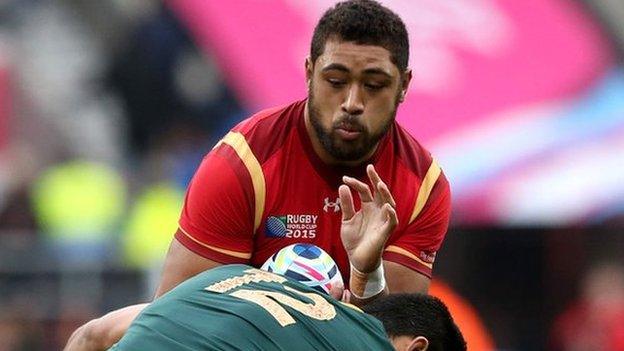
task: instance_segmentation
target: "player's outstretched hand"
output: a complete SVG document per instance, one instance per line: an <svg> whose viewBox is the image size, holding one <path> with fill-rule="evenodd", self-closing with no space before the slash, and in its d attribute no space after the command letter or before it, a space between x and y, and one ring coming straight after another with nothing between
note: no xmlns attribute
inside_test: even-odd
<svg viewBox="0 0 624 351"><path fill-rule="evenodd" d="M398 219L395 209L396 204L386 184L382 181L372 165L367 165L367 175L373 187L373 193L366 183L347 176L343 177L344 184L339 187L339 191L342 213L341 239L349 257L350 261L354 268L363 273L373 272L381 263L381 256L386 242L398 223ZM361 201L360 209L356 212L351 189L357 192Z"/></svg>

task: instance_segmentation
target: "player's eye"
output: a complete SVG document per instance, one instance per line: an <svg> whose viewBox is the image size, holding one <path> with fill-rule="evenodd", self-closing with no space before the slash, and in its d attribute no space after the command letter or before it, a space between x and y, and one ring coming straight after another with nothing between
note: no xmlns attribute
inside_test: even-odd
<svg viewBox="0 0 624 351"><path fill-rule="evenodd" d="M363 85L365 86L365 88L372 91L377 91L383 88L385 86L381 84L367 83Z"/></svg>
<svg viewBox="0 0 624 351"><path fill-rule="evenodd" d="M346 83L345 81L338 79L337 79L330 78L326 80L330 83L331 86L335 88L339 88L343 87Z"/></svg>

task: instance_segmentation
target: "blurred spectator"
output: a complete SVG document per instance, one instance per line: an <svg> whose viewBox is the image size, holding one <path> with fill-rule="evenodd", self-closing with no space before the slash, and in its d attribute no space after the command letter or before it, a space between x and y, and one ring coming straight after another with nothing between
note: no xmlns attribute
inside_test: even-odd
<svg viewBox="0 0 624 351"><path fill-rule="evenodd" d="M160 264L165 255L171 239L171 233L177 229L177 222L184 197L184 190L170 183L161 183L147 186L144 190L136 199L129 215L122 240L123 259L131 267L149 269L156 265L160 268Z"/></svg>
<svg viewBox="0 0 624 351"><path fill-rule="evenodd" d="M128 266L146 273L144 284L145 298L150 299L157 287L163 260L171 241L171 233L177 229L179 216L184 198L184 189L171 182L160 182L146 186L135 200L127 218L125 229L121 238L121 249L123 256L123 262Z"/></svg>
<svg viewBox="0 0 624 351"><path fill-rule="evenodd" d="M126 194L125 185L122 178L115 170L100 164L80 161L72 161L52 167L41 175L34 186L33 194L35 214L45 236L63 259L61 261L66 265L92 263L98 263L112 254L110 250L114 238L110 236L115 232L125 208Z"/></svg>
<svg viewBox="0 0 624 351"><path fill-rule="evenodd" d="M36 147L34 151L44 153L46 162L55 161L60 154L117 164L121 161L123 147L122 138L121 108L114 95L104 90L103 78L106 71L108 55L102 49L101 43L69 2L61 1L10 1L7 9L10 19L6 24L11 53L12 75L16 89L15 95L17 120L24 118L31 121L28 127L18 131L11 137L17 140L25 140ZM41 124L45 129L34 127Z"/></svg>
<svg viewBox="0 0 624 351"><path fill-rule="evenodd" d="M609 262L593 266L582 280L582 296L557 318L553 327L551 345L553 351L578 351L582 350L605 351L619 351L624 350L624 267L614 262Z"/></svg>
<svg viewBox="0 0 624 351"><path fill-rule="evenodd" d="M11 100L8 61L6 57L6 48L1 36L0 38L0 151L5 148L8 143L8 130L10 121L11 107Z"/></svg>
<svg viewBox="0 0 624 351"><path fill-rule="evenodd" d="M34 235L37 229L36 221L31 210L30 191L26 186L23 186L10 193L9 193L5 201L4 206L0 207L0 234L5 233L23 233L27 235Z"/></svg>
<svg viewBox="0 0 624 351"><path fill-rule="evenodd" d="M190 39L189 35L167 8L163 6L154 16L143 21L130 35L127 43L114 60L109 78L112 86L120 93L127 113L129 144L133 153L142 156L154 148L170 129L186 126L206 134L215 129L228 130L234 122L233 118L240 117L242 109L224 82L218 69L210 57L201 54Z"/></svg>

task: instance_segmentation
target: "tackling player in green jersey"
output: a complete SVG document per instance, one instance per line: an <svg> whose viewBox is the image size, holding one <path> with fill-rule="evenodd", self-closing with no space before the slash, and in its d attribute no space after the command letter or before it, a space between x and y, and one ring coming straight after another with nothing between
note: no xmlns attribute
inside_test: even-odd
<svg viewBox="0 0 624 351"><path fill-rule="evenodd" d="M435 297L417 294L404 294L382 297L366 305L363 311L352 305L340 301L289 278L243 265L229 265L210 270L193 277L145 307L124 311L134 319L123 338L110 350L119 351L146 350L154 351L169 350L216 350L220 351L247 350L271 351L276 350L327 350L356 351L377 350L384 351L439 350L466 351L465 341L444 304ZM88 342L92 326L88 324L76 332L69 341L66 350L96 350L101 348ZM117 321L114 315L107 315L99 321L108 328L114 328ZM122 325L124 317L119 320Z"/></svg>
<svg viewBox="0 0 624 351"><path fill-rule="evenodd" d="M155 301L143 310L113 350L219 350L227 351L242 350L344 350L394 350L387 337L381 322L350 305L345 304L300 283L282 276L243 265L226 265L204 272L190 279Z"/></svg>

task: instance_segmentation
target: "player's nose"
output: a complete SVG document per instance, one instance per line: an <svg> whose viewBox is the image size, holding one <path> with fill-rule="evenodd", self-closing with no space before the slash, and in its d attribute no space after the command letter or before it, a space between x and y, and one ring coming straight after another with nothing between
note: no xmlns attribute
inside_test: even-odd
<svg viewBox="0 0 624 351"><path fill-rule="evenodd" d="M341 107L343 111L351 115L357 115L362 114L364 109L363 94L361 87L356 84L352 84L349 88L346 95L345 99L342 104Z"/></svg>

